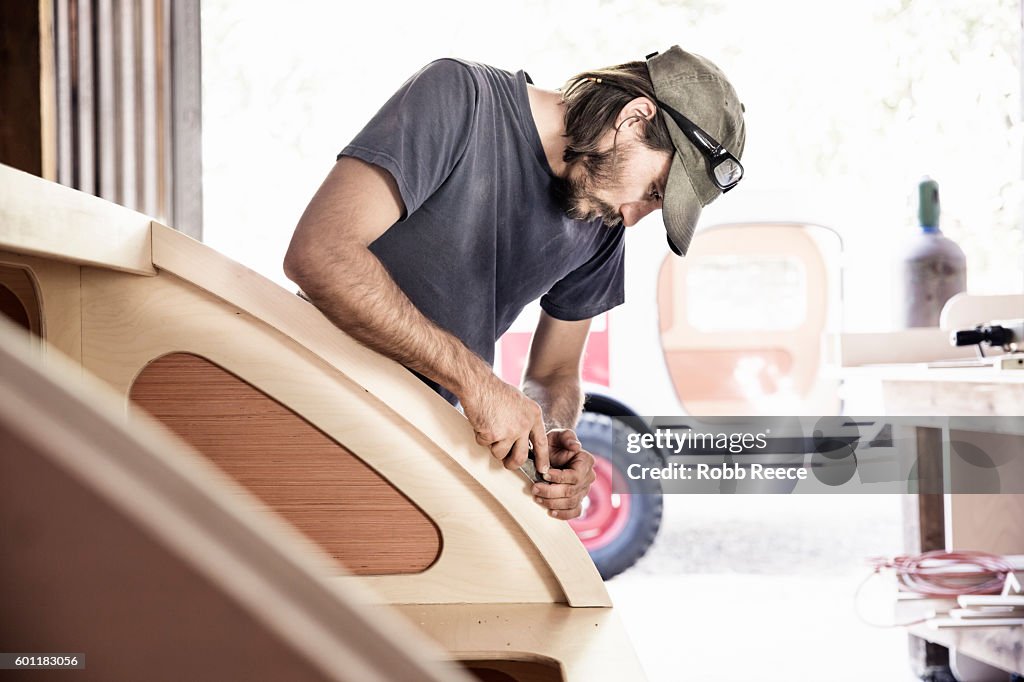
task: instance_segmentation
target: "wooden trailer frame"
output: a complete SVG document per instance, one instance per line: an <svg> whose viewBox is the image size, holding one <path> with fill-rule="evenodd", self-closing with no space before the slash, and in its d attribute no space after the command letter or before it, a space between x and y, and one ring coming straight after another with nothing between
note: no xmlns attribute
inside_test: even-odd
<svg viewBox="0 0 1024 682"><path fill-rule="evenodd" d="M466 418L399 365L364 347L336 328L311 304L204 245L138 213L0 165L0 293L21 303L42 362L56 349L105 382L124 400L126 420L131 397L354 573L330 578L341 583L356 582L396 607L458 659L522 679L637 680L644 676L598 573L569 524L552 519L532 500L526 476L503 469L475 439ZM324 471L345 499L315 497Z"/></svg>

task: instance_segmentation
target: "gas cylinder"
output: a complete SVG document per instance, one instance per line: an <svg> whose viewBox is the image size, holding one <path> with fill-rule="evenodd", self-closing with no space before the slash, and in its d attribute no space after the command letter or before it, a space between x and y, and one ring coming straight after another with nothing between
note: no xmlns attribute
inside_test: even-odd
<svg viewBox="0 0 1024 682"><path fill-rule="evenodd" d="M966 290L966 260L964 252L955 242L944 235L939 228L940 203L938 182L926 176L918 185L918 216L919 228L916 235L907 245L901 261L902 280L901 321L905 327L937 327L941 310L951 297Z"/></svg>

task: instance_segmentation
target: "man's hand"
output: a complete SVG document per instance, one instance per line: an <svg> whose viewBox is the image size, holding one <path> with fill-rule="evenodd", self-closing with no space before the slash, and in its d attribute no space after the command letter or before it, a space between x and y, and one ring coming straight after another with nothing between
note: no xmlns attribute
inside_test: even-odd
<svg viewBox="0 0 1024 682"><path fill-rule="evenodd" d="M490 374L465 396L459 396L466 416L475 431L477 442L489 448L493 457L502 462L505 468L511 470L521 467L526 462L531 442L534 448L536 470L543 475L549 471L549 447L540 406L520 391L494 375Z"/></svg>
<svg viewBox="0 0 1024 682"><path fill-rule="evenodd" d="M567 520L578 517L582 511L582 503L595 479L593 456L584 450L574 431L570 429L554 429L547 433L552 468L545 477L549 483L535 483L531 492L539 504L548 509L551 516L558 519Z"/></svg>

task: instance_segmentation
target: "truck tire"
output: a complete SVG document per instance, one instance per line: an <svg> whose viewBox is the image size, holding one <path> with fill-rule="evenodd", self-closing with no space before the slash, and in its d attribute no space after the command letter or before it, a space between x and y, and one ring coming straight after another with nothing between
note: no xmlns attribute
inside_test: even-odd
<svg viewBox="0 0 1024 682"><path fill-rule="evenodd" d="M645 466L663 466L656 454L647 449L636 455L626 455L627 434L636 431L628 422L593 412L584 412L575 430L584 448L594 456L596 480L590 489L582 516L569 522L588 551L603 579L607 580L634 565L649 549L660 527L663 504L660 482L656 480L631 480L626 475L627 463L638 462ZM628 489L629 495L618 492Z"/></svg>

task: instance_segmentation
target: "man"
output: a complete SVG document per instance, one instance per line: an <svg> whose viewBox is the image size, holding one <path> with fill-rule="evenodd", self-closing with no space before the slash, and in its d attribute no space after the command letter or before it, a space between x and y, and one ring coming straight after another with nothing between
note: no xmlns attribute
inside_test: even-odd
<svg viewBox="0 0 1024 682"><path fill-rule="evenodd" d="M573 430L581 410L580 366L591 318L623 302L623 230L654 210L662 209L671 249L685 255L701 208L738 182L745 134L741 106L725 76L711 62L675 47L648 59L577 75L559 92L537 89L523 71L514 74L481 64L445 59L429 64L407 81L345 149L299 221L284 262L285 272L335 324L362 343L407 366L451 402L460 403L480 442L510 470L524 464L532 443L537 469L548 482L534 485L535 499L557 519L575 518L593 480L593 457L583 450ZM501 381L490 369L495 343L526 305L539 297L543 311L532 341L521 391Z"/></svg>

